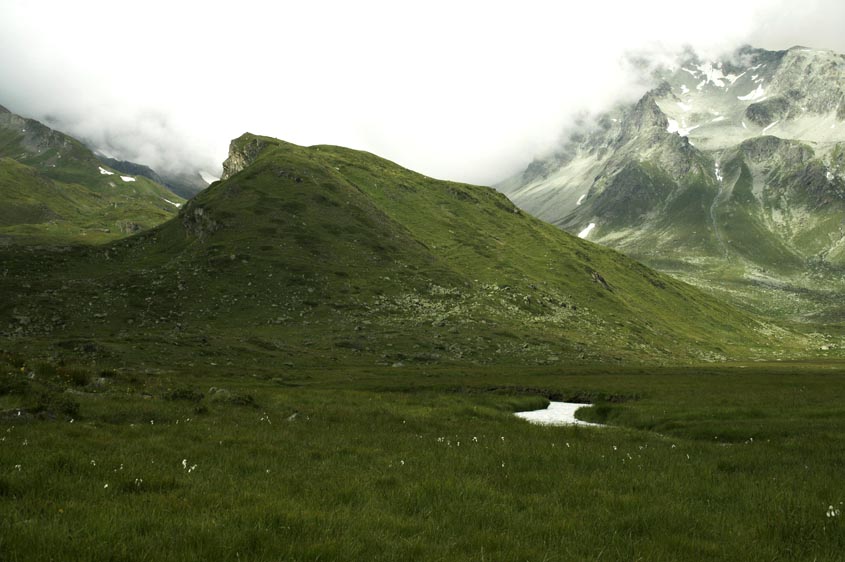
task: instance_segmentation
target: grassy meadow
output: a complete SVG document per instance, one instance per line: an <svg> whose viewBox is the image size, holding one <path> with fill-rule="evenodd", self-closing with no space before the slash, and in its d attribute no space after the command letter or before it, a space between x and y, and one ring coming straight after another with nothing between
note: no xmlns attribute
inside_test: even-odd
<svg viewBox="0 0 845 562"><path fill-rule="evenodd" d="M490 189L428 178L366 153L325 146L307 148L246 134L232 144L230 161L245 166L182 206L177 217L154 228L104 245L8 244L0 252L0 561L181 560L315 561L348 560L480 561L691 560L842 560L845 549L845 377L841 326L791 328L734 308L720 299L532 218ZM608 427L536 427L512 415L560 399L595 404L578 415ZM804 357L804 362L756 361Z"/></svg>
<svg viewBox="0 0 845 562"><path fill-rule="evenodd" d="M845 375L840 364L807 363L693 368L588 368L578 369L416 368L280 369L134 372L28 362L8 353L0 361L0 558L4 560L561 560L841 560L845 551ZM610 424L605 428L532 426L511 412L544 407L549 398L595 402L578 417Z"/></svg>

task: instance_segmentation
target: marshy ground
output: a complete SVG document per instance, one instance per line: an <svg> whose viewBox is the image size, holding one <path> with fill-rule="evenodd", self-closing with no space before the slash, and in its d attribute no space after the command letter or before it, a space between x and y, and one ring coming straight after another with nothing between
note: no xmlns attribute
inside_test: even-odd
<svg viewBox="0 0 845 562"><path fill-rule="evenodd" d="M6 355L0 410L0 550L3 560L457 560L840 560L845 547L843 468L845 464L845 374L839 364L744 365L716 368L655 369L503 370L483 368L363 369L172 372L91 371L24 362ZM542 408L549 400L590 400L597 405L580 413L611 428L539 427L514 417L513 411Z"/></svg>

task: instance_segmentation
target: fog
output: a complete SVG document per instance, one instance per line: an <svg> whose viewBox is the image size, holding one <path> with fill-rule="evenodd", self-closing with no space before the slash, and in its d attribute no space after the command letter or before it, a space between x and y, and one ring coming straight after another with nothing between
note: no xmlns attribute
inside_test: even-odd
<svg viewBox="0 0 845 562"><path fill-rule="evenodd" d="M79 137L108 156L140 162L166 173L201 170L218 176L230 140L246 131L273 136L299 144L337 144L370 151L431 176L485 184L495 183L523 168L533 157L551 150L578 116L639 97L647 87L626 62L633 53L666 62L687 46L711 58L746 44L780 50L796 44L845 51L845 7L833 1L707 1L591 2L572 7L553 2L325 2L263 2L244 0L236 3L147 1L142 3L83 0L77 2L0 0L0 105Z"/></svg>

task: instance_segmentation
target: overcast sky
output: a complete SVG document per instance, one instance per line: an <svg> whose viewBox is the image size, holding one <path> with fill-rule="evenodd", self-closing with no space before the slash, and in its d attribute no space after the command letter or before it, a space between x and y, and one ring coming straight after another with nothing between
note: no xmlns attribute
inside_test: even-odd
<svg viewBox="0 0 845 562"><path fill-rule="evenodd" d="M557 2L355 1L200 2L148 0L144 2L80 0L72 1L0 0L0 105L80 137L112 156L136 161L164 171L185 168L218 174L230 140L246 131L273 136L299 144L337 144L371 151L431 176L487 184L502 180L554 145L579 112L596 111L616 101L637 98L644 90L624 67L625 54L632 51L667 55L689 45L712 56L744 44L780 50L796 44L845 52L845 4L838 0L711 0L685 3L677 0Z"/></svg>

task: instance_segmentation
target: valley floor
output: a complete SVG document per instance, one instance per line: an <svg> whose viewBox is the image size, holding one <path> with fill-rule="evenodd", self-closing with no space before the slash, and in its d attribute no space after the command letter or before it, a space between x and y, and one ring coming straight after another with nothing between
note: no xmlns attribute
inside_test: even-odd
<svg viewBox="0 0 845 562"><path fill-rule="evenodd" d="M845 371L841 363L748 364L695 368L602 368L521 370L515 368L293 369L240 370L220 367L174 372L87 369L28 362L10 353L0 357L0 550L3 560L668 560L840 560L845 547L845 497L841 476L845 461ZM612 427L538 427L515 417L513 411L541 408L549 399L596 402L580 416Z"/></svg>

